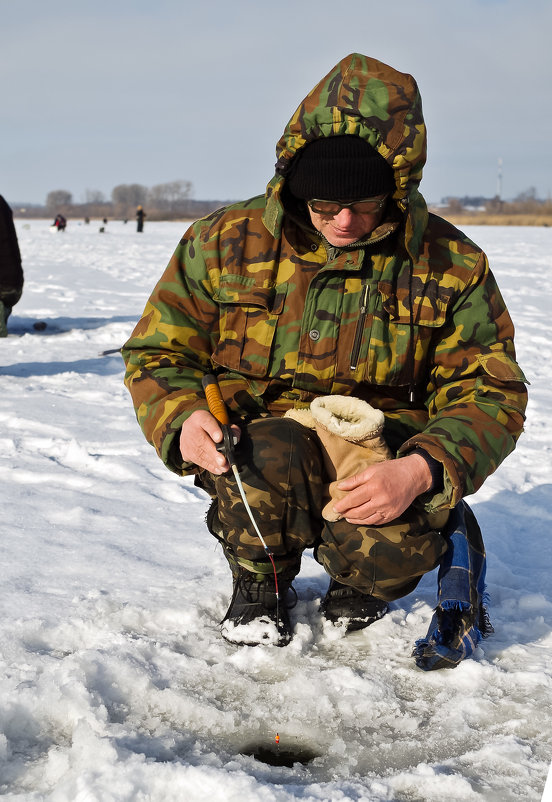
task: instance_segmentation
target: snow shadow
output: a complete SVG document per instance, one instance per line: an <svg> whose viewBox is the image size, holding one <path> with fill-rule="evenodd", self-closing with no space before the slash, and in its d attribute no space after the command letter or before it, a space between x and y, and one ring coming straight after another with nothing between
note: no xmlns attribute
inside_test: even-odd
<svg viewBox="0 0 552 802"><path fill-rule="evenodd" d="M41 336L50 336L62 333L66 333L76 329L81 330L87 330L98 329L114 323L128 323L135 324L137 320L137 315L131 316L117 315L109 317L68 317L64 316L54 317L29 318L12 314L9 319L8 326L8 332L13 335L34 334ZM45 328L35 327L35 324L46 324Z"/></svg>
<svg viewBox="0 0 552 802"><path fill-rule="evenodd" d="M41 376L53 376L67 373L88 374L92 373L104 376L122 372L123 365L119 353L114 353L104 357L86 359L64 362L29 362L0 367L0 376L9 376L27 378Z"/></svg>

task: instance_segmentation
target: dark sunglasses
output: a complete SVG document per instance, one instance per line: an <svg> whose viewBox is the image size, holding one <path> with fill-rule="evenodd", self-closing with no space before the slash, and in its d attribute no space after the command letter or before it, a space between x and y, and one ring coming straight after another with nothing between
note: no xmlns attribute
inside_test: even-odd
<svg viewBox="0 0 552 802"><path fill-rule="evenodd" d="M314 199L308 200L307 204L314 213L325 215L337 215L342 209L347 208L356 214L367 214L379 212L384 206L387 200L387 195L383 198L368 198L350 202L344 202Z"/></svg>

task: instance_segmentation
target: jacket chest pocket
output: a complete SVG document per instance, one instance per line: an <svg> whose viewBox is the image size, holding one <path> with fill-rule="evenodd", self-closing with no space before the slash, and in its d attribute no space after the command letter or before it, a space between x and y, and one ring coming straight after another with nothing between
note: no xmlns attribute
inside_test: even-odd
<svg viewBox="0 0 552 802"><path fill-rule="evenodd" d="M252 278L237 276L224 276L214 297L220 307L219 330L219 339L212 356L214 362L231 370L238 371L246 376L259 377L265 376L268 370L272 345L279 317L283 308L285 297L285 287L257 287Z"/></svg>
<svg viewBox="0 0 552 802"><path fill-rule="evenodd" d="M403 299L399 299L385 282L381 282L378 287L379 294L373 316L367 356L367 372L364 379L375 384L395 386L407 385L412 381L426 383L428 375L427 361L436 338L440 337L440 332L446 321L447 303L439 298L413 297L411 316L408 295ZM412 353L415 359L412 364Z"/></svg>

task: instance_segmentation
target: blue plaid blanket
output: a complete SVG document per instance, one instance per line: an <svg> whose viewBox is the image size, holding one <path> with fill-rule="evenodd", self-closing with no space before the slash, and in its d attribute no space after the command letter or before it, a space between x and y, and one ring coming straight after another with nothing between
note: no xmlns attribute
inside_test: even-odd
<svg viewBox="0 0 552 802"><path fill-rule="evenodd" d="M472 654L480 641L493 632L486 610L488 599L485 589L486 559L480 528L472 511L465 502L461 502L452 511L444 534L450 544L441 561L438 574L438 602L426 636L416 642L413 652L417 665L424 670L431 670L456 667L461 661Z"/></svg>

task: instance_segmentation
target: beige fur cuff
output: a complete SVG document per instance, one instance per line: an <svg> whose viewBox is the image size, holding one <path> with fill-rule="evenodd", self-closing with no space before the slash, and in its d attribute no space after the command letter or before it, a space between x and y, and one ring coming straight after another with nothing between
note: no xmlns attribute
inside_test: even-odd
<svg viewBox="0 0 552 802"><path fill-rule="evenodd" d="M376 436L381 433L384 423L384 416L382 411L374 408L366 402L355 397L336 395L318 397L311 402L310 409L315 422L333 434L344 438L352 442L359 442Z"/></svg>

